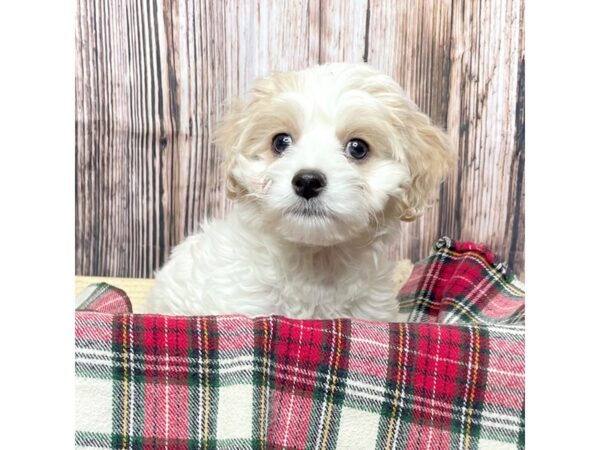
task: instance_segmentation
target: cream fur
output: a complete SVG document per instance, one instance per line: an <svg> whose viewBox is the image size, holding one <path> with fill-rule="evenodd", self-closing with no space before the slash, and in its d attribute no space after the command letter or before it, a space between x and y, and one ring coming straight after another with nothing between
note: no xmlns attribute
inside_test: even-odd
<svg viewBox="0 0 600 450"><path fill-rule="evenodd" d="M188 315L213 314L243 314L251 316L278 314L296 318L328 318L347 317L387 321L400 320L396 298L399 273L387 258L387 250L401 220L413 220L423 212L432 191L438 186L454 159L448 139L415 105L392 79L364 64L328 64L301 71L276 74L259 80L248 98L237 102L223 121L215 139L226 151L227 192L238 203L226 219L207 223L202 232L189 237L174 249L168 262L157 275L155 287L146 304L145 312ZM320 195L308 201L296 195L290 181L299 169L318 169L326 175L327 185ZM363 160L354 160L344 154L345 142L357 137L368 143L371 153ZM279 133L289 133L295 142L279 156L271 150L272 138ZM303 216L300 211L308 207L312 216Z"/></svg>

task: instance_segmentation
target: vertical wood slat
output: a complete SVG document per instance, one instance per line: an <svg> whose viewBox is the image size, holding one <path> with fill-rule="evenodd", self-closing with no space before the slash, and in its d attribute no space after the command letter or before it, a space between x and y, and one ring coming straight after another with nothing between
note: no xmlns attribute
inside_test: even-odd
<svg viewBox="0 0 600 450"><path fill-rule="evenodd" d="M220 154L209 141L227 100L247 91L255 78L276 70L300 69L314 64L333 61L366 61L395 78L435 123L447 128L460 153L459 168L440 189L439 199L420 221L401 226L395 256L419 259L427 254L433 240L441 234L487 242L523 276L524 202L524 118L523 81L524 73L523 0L502 0L490 3L471 0L416 1L368 0L349 2L250 0L246 1L140 0L78 0L77 7L76 49L76 266L78 274L117 276L150 276L164 262L170 248L199 227L206 218L223 216L231 206L224 196Z"/></svg>

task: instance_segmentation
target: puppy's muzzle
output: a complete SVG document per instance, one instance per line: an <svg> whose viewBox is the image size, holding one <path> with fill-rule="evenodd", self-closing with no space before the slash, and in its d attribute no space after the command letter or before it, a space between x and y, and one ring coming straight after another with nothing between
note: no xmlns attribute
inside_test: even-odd
<svg viewBox="0 0 600 450"><path fill-rule="evenodd" d="M308 199L318 196L321 191L323 190L326 185L326 177L321 171L304 169L297 172L292 179L292 183L295 193L299 196Z"/></svg>

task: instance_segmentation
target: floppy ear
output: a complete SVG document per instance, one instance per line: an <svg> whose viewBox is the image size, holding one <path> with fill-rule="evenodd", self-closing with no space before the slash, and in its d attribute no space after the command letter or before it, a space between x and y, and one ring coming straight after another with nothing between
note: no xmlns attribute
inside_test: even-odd
<svg viewBox="0 0 600 450"><path fill-rule="evenodd" d="M224 165L226 176L226 193L229 198L234 199L246 193L246 189L235 176L241 155L240 150L240 145L247 122L248 118L245 112L248 106L246 102L240 100L236 100L229 105L229 110L220 121L214 134L214 142L221 147L225 154L224 159Z"/></svg>
<svg viewBox="0 0 600 450"><path fill-rule="evenodd" d="M228 198L235 199L249 192L243 180L245 176L243 166L248 163L248 149L258 144L252 134L251 129L261 125L261 121L265 121L265 115L258 112L265 110L265 104L277 88L277 80L286 74L277 76L273 75L261 78L256 81L247 98L234 100L229 106L229 110L220 121L214 134L214 142L221 147L225 153L224 163L226 175L226 190Z"/></svg>
<svg viewBox="0 0 600 450"><path fill-rule="evenodd" d="M406 221L412 221L422 214L429 201L430 195L441 183L455 163L456 157L454 150L446 133L432 124L428 116L416 110L411 112L404 119L406 140L407 138L405 153L411 174L411 180L409 185L404 191L400 199L400 219Z"/></svg>

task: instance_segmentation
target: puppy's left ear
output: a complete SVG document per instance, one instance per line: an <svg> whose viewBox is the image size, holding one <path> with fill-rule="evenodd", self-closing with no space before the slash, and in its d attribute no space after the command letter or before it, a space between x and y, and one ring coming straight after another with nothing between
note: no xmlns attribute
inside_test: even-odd
<svg viewBox="0 0 600 450"><path fill-rule="evenodd" d="M412 221L421 215L429 202L430 196L441 183L456 163L456 154L447 134L439 128L431 123L429 117L417 110L413 110L404 120L404 133L406 137L406 144L405 153L411 174L411 180L404 192L401 200L400 219L406 221Z"/></svg>

